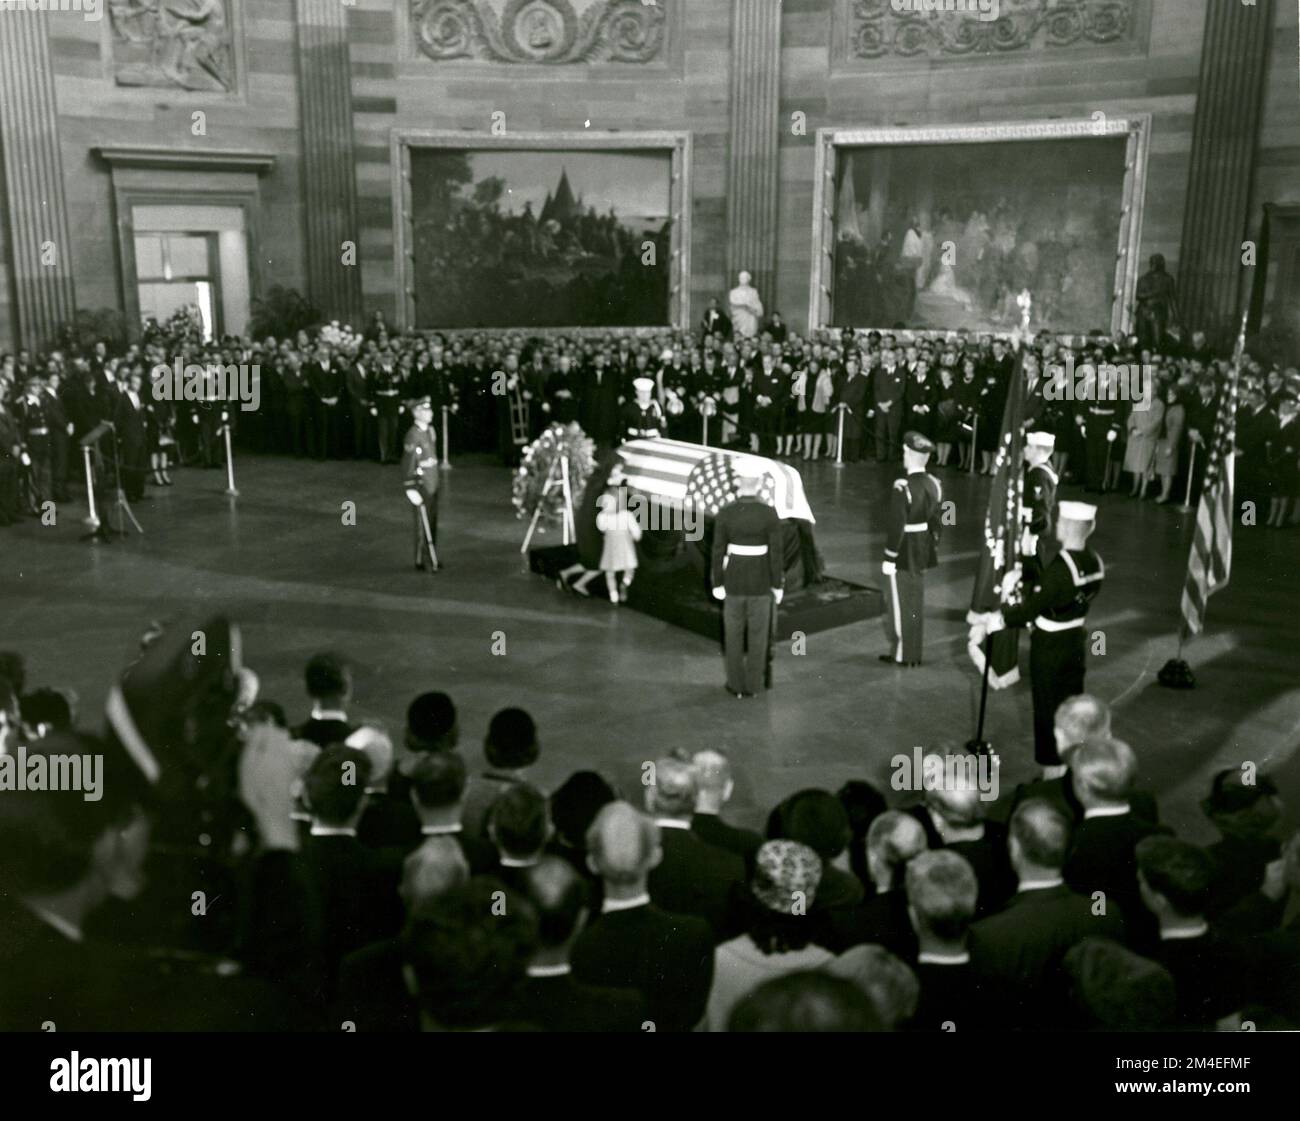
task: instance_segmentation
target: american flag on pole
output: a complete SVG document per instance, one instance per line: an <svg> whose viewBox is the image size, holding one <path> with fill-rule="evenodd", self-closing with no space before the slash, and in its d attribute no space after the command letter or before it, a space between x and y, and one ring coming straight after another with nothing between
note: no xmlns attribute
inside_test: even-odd
<svg viewBox="0 0 1300 1121"><path fill-rule="evenodd" d="M1235 426L1239 380L1245 343L1246 320L1244 316L1235 351L1233 369L1229 385L1220 402L1213 434L1207 449L1208 459L1197 513L1196 526L1181 603L1186 632L1198 635L1202 630L1209 596L1228 584L1231 569L1234 510L1234 472Z"/></svg>
<svg viewBox="0 0 1300 1121"><path fill-rule="evenodd" d="M653 438L632 440L622 445L617 451L627 485L668 504L699 506L710 517L736 498L734 464L741 459L760 462L765 470L760 496L774 508L782 519L793 518L816 522L806 498L800 473L788 465L763 457L674 440Z"/></svg>
<svg viewBox="0 0 1300 1121"><path fill-rule="evenodd" d="M1003 591L1006 576L1020 567L1019 547L1023 484L1025 392L1024 355L1029 342L1025 339L1017 350L1002 421L1002 429L994 461L994 474L984 524L984 546L980 553L968 620L975 623L979 615L998 610L1020 597ZM1008 687L1019 681L1018 657L1019 631L1010 629L995 633L988 645L988 682L995 690ZM977 625L972 631L968 643L968 655L981 674L985 671L985 631Z"/></svg>

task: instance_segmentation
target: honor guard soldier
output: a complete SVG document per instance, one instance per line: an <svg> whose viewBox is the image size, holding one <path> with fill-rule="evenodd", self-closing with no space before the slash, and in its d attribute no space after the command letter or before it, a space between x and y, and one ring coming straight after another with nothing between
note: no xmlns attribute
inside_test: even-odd
<svg viewBox="0 0 1300 1121"><path fill-rule="evenodd" d="M47 408L43 400L41 379L33 374L27 379L26 392L16 405L22 438L31 461L30 468L34 499L37 505L53 497L53 437Z"/></svg>
<svg viewBox="0 0 1300 1121"><path fill-rule="evenodd" d="M1021 516L1024 524L1020 544L1024 581L1033 585L1043 569L1054 557L1058 547L1054 537L1056 514L1056 497L1059 479L1049 463L1055 447L1055 434L1043 431L1027 432L1024 452L1025 468Z"/></svg>
<svg viewBox="0 0 1300 1121"><path fill-rule="evenodd" d="M885 630L892 650L880 656L880 661L909 666L920 665L923 637L924 593L924 572L937 564L937 543L941 521L942 491L939 481L925 471L935 445L920 432L907 431L902 440L906 476L896 480L890 494L890 506L882 572L888 579L889 610L885 613Z"/></svg>
<svg viewBox="0 0 1300 1121"><path fill-rule="evenodd" d="M377 439L380 463L386 464L398 461L395 446L400 411L401 373L390 363L385 365L382 361L372 374L373 410L376 420Z"/></svg>
<svg viewBox="0 0 1300 1121"><path fill-rule="evenodd" d="M1105 578L1102 558L1086 544L1095 526L1096 506L1064 500L1057 507L1056 534L1061 550L1043 569L1036 583L1028 588L1021 603L992 614L988 628L990 634L1006 627L1033 626L1030 648L1030 661L1036 762L1045 767L1060 766L1053 726L1056 709L1066 698L1085 693L1084 683L1087 647L1086 615Z"/></svg>
<svg viewBox="0 0 1300 1121"><path fill-rule="evenodd" d="M651 395L655 387L654 379L647 377L639 377L632 381L636 399L623 406L623 430L625 440L645 438L658 438L664 434L666 423L663 411L658 402L652 399Z"/></svg>
<svg viewBox="0 0 1300 1121"><path fill-rule="evenodd" d="M784 567L782 523L776 511L758 496L765 470L761 462L743 458L734 462L738 497L719 512L714 522L711 558L711 580L714 597L723 602L726 690L735 697L752 697L763 687L772 628L772 607L783 599Z"/></svg>
<svg viewBox="0 0 1300 1121"><path fill-rule="evenodd" d="M410 403L414 422L404 435L401 468L406 487L418 491L424 500L422 507L416 506L414 513L415 568L424 571L429 545L436 546L437 526L437 502L439 486L439 472L436 436L432 426L433 413L431 396L424 396ZM430 537L426 542L421 514L422 510L427 515ZM439 567L436 555L429 555L428 561L435 572Z"/></svg>

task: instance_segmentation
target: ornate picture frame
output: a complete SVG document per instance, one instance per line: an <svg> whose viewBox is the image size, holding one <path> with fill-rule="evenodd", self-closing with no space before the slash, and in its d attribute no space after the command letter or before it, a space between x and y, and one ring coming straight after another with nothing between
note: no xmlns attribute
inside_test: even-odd
<svg viewBox="0 0 1300 1121"><path fill-rule="evenodd" d="M483 151L502 150L661 151L671 156L670 211L671 218L668 315L670 328L688 327L691 313L690 272L692 135L688 132L649 131L641 132L600 131L596 130L510 133L500 136L487 136L477 132L446 130L394 129L390 137L394 235L395 304L399 328L410 329L417 323L412 205L411 150L434 148ZM612 332L635 329L609 328Z"/></svg>
<svg viewBox="0 0 1300 1121"><path fill-rule="evenodd" d="M810 330L828 327L832 316L835 185L839 150L866 146L976 144L1127 137L1118 242L1116 252L1111 323L1111 331L1130 332L1133 319L1132 305L1140 268L1140 254L1152 120L1151 113L1099 114L1088 118L1016 121L981 124L930 125L862 128L825 127L817 130L812 223L813 256L809 286L808 323ZM945 334L941 331L915 330L914 334ZM877 329L889 329L889 324L874 324Z"/></svg>

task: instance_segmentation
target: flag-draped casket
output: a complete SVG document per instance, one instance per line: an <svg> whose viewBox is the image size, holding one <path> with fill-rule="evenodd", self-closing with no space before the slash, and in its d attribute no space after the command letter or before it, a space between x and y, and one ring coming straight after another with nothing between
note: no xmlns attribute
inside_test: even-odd
<svg viewBox="0 0 1300 1121"><path fill-rule="evenodd" d="M617 468L629 507L637 516L644 532L638 550L640 563L650 566L688 562L706 573L714 519L719 511L738 496L735 466L741 459L759 463L764 471L759 495L776 509L784 524L786 590L790 593L821 579L822 568L813 537L814 520L798 470L786 464L760 456L668 439L637 439L623 444L590 479L580 504L577 530L580 558L591 568L599 563L601 536L595 525L598 498L608 488L610 476Z"/></svg>

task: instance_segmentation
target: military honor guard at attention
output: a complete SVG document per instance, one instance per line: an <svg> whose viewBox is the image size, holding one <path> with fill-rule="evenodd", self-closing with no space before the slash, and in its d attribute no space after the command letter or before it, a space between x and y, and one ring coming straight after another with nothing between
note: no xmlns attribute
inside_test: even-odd
<svg viewBox="0 0 1300 1121"><path fill-rule="evenodd" d="M711 579L714 597L723 602L726 690L736 697L752 697L763 687L772 628L772 610L781 603L784 592L784 566L781 520L775 509L758 496L765 470L760 462L742 458L734 463L738 497L720 510L714 522L712 548Z"/></svg>
<svg viewBox="0 0 1300 1121"><path fill-rule="evenodd" d="M896 480L891 490L882 572L887 579L888 606L883 619L891 651L880 656L881 661L910 666L920 665L923 639L924 572L937 564L937 544L941 521L942 491L940 483L925 470L935 445L925 436L913 430L903 436L903 454L906 476Z"/></svg>
<svg viewBox="0 0 1300 1121"><path fill-rule="evenodd" d="M1050 462L1055 446L1055 434L1043 431L1031 431L1026 434L1024 451L1025 467L1021 515L1024 525L1020 545L1020 552L1025 579L1032 582L1055 554L1058 547L1054 538L1056 515L1056 497L1059 479Z"/></svg>
<svg viewBox="0 0 1300 1121"><path fill-rule="evenodd" d="M436 433L432 427L433 411L431 397L425 396L412 402L411 406L414 423L406 432L403 442L402 473L407 494L414 506L415 568L425 570L426 560L435 572L440 568L435 550L437 531L437 509L439 486L439 472Z"/></svg>
<svg viewBox="0 0 1300 1121"><path fill-rule="evenodd" d="M1084 693L1087 646L1086 615L1104 580L1104 561L1086 542L1095 528L1096 506L1074 501L1062 501L1057 506L1056 533L1060 550L1031 585L1027 586L1021 603L990 614L988 632L1031 625L1030 664L1036 762L1045 767L1060 766L1053 726L1056 709L1066 698Z"/></svg>
<svg viewBox="0 0 1300 1121"><path fill-rule="evenodd" d="M657 438L665 434L666 420L661 405L651 397L655 387L655 381L648 377L638 377L632 382L636 398L623 406L623 427L625 439Z"/></svg>

